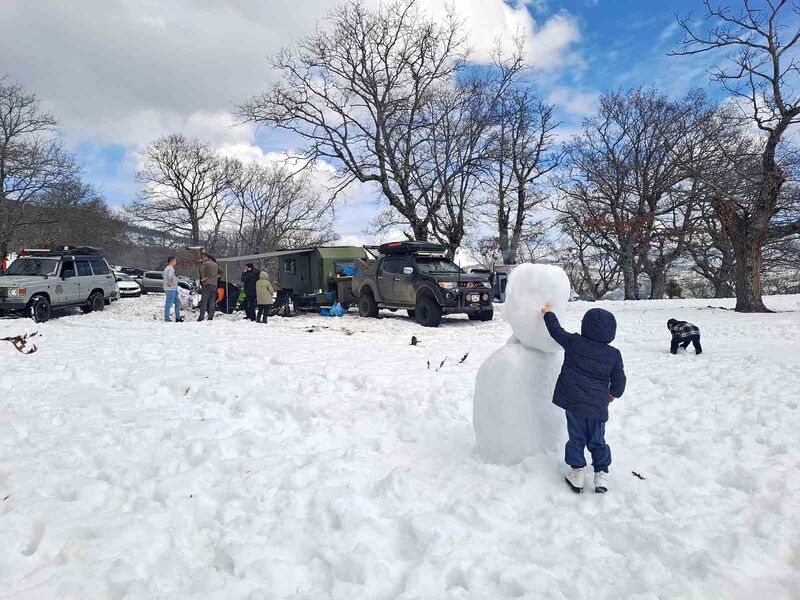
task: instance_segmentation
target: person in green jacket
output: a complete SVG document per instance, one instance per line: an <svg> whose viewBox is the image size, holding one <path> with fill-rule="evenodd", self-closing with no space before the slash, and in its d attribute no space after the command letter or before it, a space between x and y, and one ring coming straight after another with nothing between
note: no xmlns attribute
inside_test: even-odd
<svg viewBox="0 0 800 600"><path fill-rule="evenodd" d="M259 279L256 283L256 305L257 311L256 318L256 322L267 323L267 311L269 306L273 304L273 299L274 289L265 271L261 271Z"/></svg>

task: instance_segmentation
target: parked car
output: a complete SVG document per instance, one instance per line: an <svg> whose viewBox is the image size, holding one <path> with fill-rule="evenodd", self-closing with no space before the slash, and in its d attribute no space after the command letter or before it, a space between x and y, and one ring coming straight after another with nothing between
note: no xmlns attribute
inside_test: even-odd
<svg viewBox="0 0 800 600"><path fill-rule="evenodd" d="M443 314L466 313L470 320L487 321L493 319L492 292L491 285L486 278L476 274L468 274L445 256L445 249L441 245L424 242L395 242L378 246L379 257L373 260L360 260L357 264L358 273L352 278L352 293L358 298L359 314L363 317L376 317L380 308L404 309L422 325L428 327L438 327Z"/></svg>
<svg viewBox="0 0 800 600"><path fill-rule="evenodd" d="M141 292L145 294L150 293L163 293L163 271L145 271L140 284L141 288ZM178 282L178 286L190 292L194 291L196 287L191 280L187 281L179 277Z"/></svg>
<svg viewBox="0 0 800 600"><path fill-rule="evenodd" d="M121 297L140 297L142 292L140 285L134 281L132 277L124 273L118 272L114 273L117 282L118 294Z"/></svg>
<svg viewBox="0 0 800 600"><path fill-rule="evenodd" d="M105 304L116 294L116 284L113 274L100 249L84 247L65 247L57 250L24 250L0 278L0 315L21 314L30 316L37 322L46 322L50 317L53 309L77 306L85 313L104 310Z"/></svg>

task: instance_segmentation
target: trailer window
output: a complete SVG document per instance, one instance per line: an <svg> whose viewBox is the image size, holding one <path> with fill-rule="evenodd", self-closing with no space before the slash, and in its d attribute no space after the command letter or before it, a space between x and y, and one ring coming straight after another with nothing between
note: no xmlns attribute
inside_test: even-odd
<svg viewBox="0 0 800 600"><path fill-rule="evenodd" d="M294 275L296 272L296 259L284 259L284 273Z"/></svg>

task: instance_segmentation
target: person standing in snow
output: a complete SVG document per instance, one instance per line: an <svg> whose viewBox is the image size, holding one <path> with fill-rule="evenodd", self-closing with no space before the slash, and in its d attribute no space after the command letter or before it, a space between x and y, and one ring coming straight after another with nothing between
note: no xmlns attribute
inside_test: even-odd
<svg viewBox="0 0 800 600"><path fill-rule="evenodd" d="M256 285L259 279L260 271L254 267L253 263L247 263L245 266L240 278L243 285L243 289L245 294L245 306L246 318L252 321L256 321Z"/></svg>
<svg viewBox="0 0 800 600"><path fill-rule="evenodd" d="M167 261L167 265L163 272L162 279L162 283L165 294L165 299L164 318L165 322L170 322L170 309L174 305L175 322L183 322L180 312L180 299L178 293L178 283L175 268L177 261L176 257L170 256Z"/></svg>
<svg viewBox="0 0 800 600"><path fill-rule="evenodd" d="M681 321L674 319L668 319L667 326L672 336L670 350L671 355L677 354L679 346L686 349L691 342L697 355L702 354L702 348L700 342L700 332L699 328L692 324L685 321Z"/></svg>
<svg viewBox="0 0 800 600"><path fill-rule="evenodd" d="M210 257L207 253L203 252L201 256L202 261L200 267L201 298L200 305L200 313L197 321L203 321L205 317L208 312L208 319L213 320L215 312L216 302L216 292L218 284L219 274L219 267Z"/></svg>
<svg viewBox="0 0 800 600"><path fill-rule="evenodd" d="M273 304L273 298L274 290L266 272L262 271L256 284L256 289L257 315L255 321L263 323L267 323L267 311L269 306Z"/></svg>
<svg viewBox="0 0 800 600"><path fill-rule="evenodd" d="M611 451L605 440L605 425L608 419L608 405L625 392L626 380L621 352L610 345L616 335L616 320L611 312L597 308L591 309L584 314L580 334L568 333L560 325L557 317L547 304L541 311L550 336L565 350L564 362L554 390L553 403L565 410L567 423L568 441L565 447L565 460L570 469L565 478L572 490L578 493L583 492L586 464L584 449L588 447L592 457L595 493L605 493L608 489L608 472L611 461Z"/></svg>

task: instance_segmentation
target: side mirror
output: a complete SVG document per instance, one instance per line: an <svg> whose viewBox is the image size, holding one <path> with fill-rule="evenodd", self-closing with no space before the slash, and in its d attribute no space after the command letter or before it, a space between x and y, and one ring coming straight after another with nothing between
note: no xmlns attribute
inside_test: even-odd
<svg viewBox="0 0 800 600"><path fill-rule="evenodd" d="M403 268L403 274L407 275L411 275L414 273L414 269L411 267L407 266Z"/></svg>

